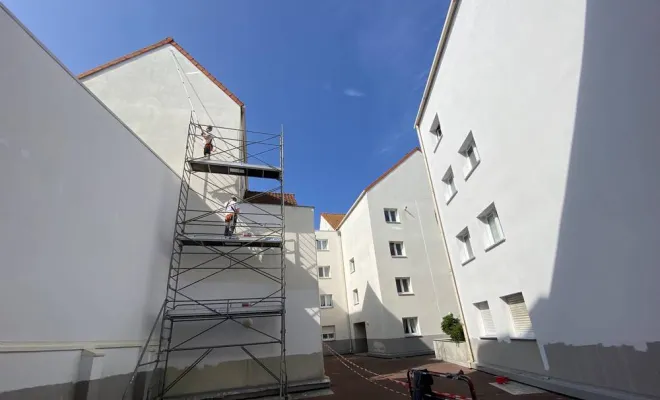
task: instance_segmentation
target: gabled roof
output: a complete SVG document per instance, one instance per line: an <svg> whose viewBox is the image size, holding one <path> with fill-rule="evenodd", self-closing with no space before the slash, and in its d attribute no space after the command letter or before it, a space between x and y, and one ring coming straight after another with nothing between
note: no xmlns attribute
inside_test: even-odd
<svg viewBox="0 0 660 400"><path fill-rule="evenodd" d="M244 103L225 86L219 81L207 70L200 64L172 38L169 37L159 42L151 45L97 67L78 75L78 79L83 79L95 74L105 69L119 64L166 45L172 45L216 85L241 107L244 107Z"/></svg>
<svg viewBox="0 0 660 400"><path fill-rule="evenodd" d="M405 155L390 168L381 175L364 189L360 194L349 210L335 229L338 230L359 202L366 194L370 190L383 180L413 155L417 152L421 152L420 147L416 147Z"/></svg>
<svg viewBox="0 0 660 400"><path fill-rule="evenodd" d="M279 193L263 192L247 190L245 193L244 198L249 203L262 204L281 205L281 197ZM284 205L294 206L298 205L294 194L290 193L284 193Z"/></svg>
<svg viewBox="0 0 660 400"><path fill-rule="evenodd" d="M325 219L333 229L337 229L346 214L328 213L320 213L321 217Z"/></svg>

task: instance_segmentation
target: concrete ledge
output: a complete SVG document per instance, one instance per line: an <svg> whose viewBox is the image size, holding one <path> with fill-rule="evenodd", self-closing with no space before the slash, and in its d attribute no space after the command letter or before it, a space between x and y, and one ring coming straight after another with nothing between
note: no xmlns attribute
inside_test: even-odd
<svg viewBox="0 0 660 400"><path fill-rule="evenodd" d="M495 375L501 375L506 376L513 380L550 391L586 400L660 400L660 397L655 396L651 397L636 395L631 393L601 388L593 386L580 384L522 371L516 371L501 367L478 363L473 363L477 370Z"/></svg>
<svg viewBox="0 0 660 400"><path fill-rule="evenodd" d="M401 358L414 357L428 355L434 355L433 350L420 350L420 351L401 353L378 353L370 352L366 353L367 356L377 358L391 359L392 358Z"/></svg>

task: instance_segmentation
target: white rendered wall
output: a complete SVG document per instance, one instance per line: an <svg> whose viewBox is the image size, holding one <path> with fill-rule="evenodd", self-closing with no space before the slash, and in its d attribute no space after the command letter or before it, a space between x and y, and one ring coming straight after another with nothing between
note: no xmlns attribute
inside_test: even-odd
<svg viewBox="0 0 660 400"><path fill-rule="evenodd" d="M604 1L484 1L466 0L461 3L419 130L429 167L471 336L475 339L480 333L479 318L472 303L488 300L500 342L508 342L512 332L502 296L522 291L529 309L538 346L539 368L512 357L496 357L486 349L496 347L491 341L476 340L475 355L481 364L513 364L509 367L541 373L548 370L576 382L586 381L585 371L594 371L588 383L607 386L632 383L625 390L650 393L659 389L641 389L655 379L637 379L647 370L658 370L649 363L660 339L660 326L654 305L660 302L655 283L659 281L657 237L660 229L658 168L659 84L660 55L652 38L659 35L660 4L654 1L628 2ZM507 242L485 253L477 215L492 202L496 205ZM466 182L461 174L463 159L457 152L469 131L473 133L482 162ZM476 260L461 267L455 235L467 226L471 231ZM450 165L454 168L458 193L448 206L444 201L442 177ZM437 111L445 134L439 145L429 132ZM617 354L607 361L596 354L610 350ZM565 360L584 367L566 375L572 367ZM607 376L604 364L619 372ZM618 380L623 372L631 379Z"/></svg>
<svg viewBox="0 0 660 400"><path fill-rule="evenodd" d="M380 338L396 338L404 336L402 317L417 317L422 336L444 335L441 329L442 317L450 313L458 316L458 306L442 237L435 216L432 194L426 176L423 154L416 152L369 191L366 198L369 205L370 220L383 304L391 317L383 320L383 329ZM410 277L414 295L398 295L396 288L395 277ZM390 253L389 241L400 241L404 243L405 258L393 258ZM400 223L392 224L385 221L384 208L397 208ZM353 240L347 236L346 240Z"/></svg>
<svg viewBox="0 0 660 400"><path fill-rule="evenodd" d="M376 338L382 334L381 322L383 314L383 309L381 301L380 286L374 251L374 246L370 220L368 203L363 199L359 201L340 227L343 256L343 261L349 312L351 324L365 322L367 337ZM360 300L358 305L354 305L352 290L358 289ZM349 262L353 258L355 262L355 272L350 273ZM354 337L353 326L350 327Z"/></svg>
<svg viewBox="0 0 660 400"><path fill-rule="evenodd" d="M328 221L324 219L326 218L320 217L320 225L319 230L322 231L335 231L335 230L328 222Z"/></svg>
<svg viewBox="0 0 660 400"><path fill-rule="evenodd" d="M4 9L0 9L0 50L5 56L0 59L0 99L0 169L14 172L2 174L0 198L0 252L2 256L0 288L0 341L0 392L38 386L76 381L82 348L120 347L105 362L103 376L131 373L138 348L144 342L160 305L152 301L155 295L163 296L167 265L169 261L179 178L21 27Z"/></svg>
<svg viewBox="0 0 660 400"><path fill-rule="evenodd" d="M335 340L346 340L350 339L350 335L348 321L348 308L346 292L345 274L342 257L341 238L338 232L332 231L316 231L316 239L324 239L328 240L328 251L317 250L317 263L318 267L325 266L330 266L330 278L318 278L319 288L319 294L332 294L333 300L333 308L321 308L321 326L333 325L335 328Z"/></svg>

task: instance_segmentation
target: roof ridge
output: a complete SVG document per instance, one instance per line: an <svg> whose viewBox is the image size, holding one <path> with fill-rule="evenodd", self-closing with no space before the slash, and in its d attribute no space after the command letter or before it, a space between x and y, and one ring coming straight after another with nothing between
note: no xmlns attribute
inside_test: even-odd
<svg viewBox="0 0 660 400"><path fill-rule="evenodd" d="M121 57L117 58L99 66L77 75L78 79L83 79L95 74L103 70L119 64L156 49L165 45L170 44L174 47L208 78L235 102L241 107L244 108L244 103L223 84L218 80L186 51L171 37L167 37L167 38Z"/></svg>

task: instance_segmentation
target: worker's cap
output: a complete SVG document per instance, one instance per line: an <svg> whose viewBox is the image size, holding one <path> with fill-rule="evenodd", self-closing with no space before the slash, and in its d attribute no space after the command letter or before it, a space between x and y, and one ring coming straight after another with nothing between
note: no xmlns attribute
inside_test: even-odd
<svg viewBox="0 0 660 400"><path fill-rule="evenodd" d="M237 201L237 197L236 196L232 196L231 199L235 201Z"/></svg>
<svg viewBox="0 0 660 400"><path fill-rule="evenodd" d="M212 130L212 126L208 126L204 129L208 132L211 132Z"/></svg>

